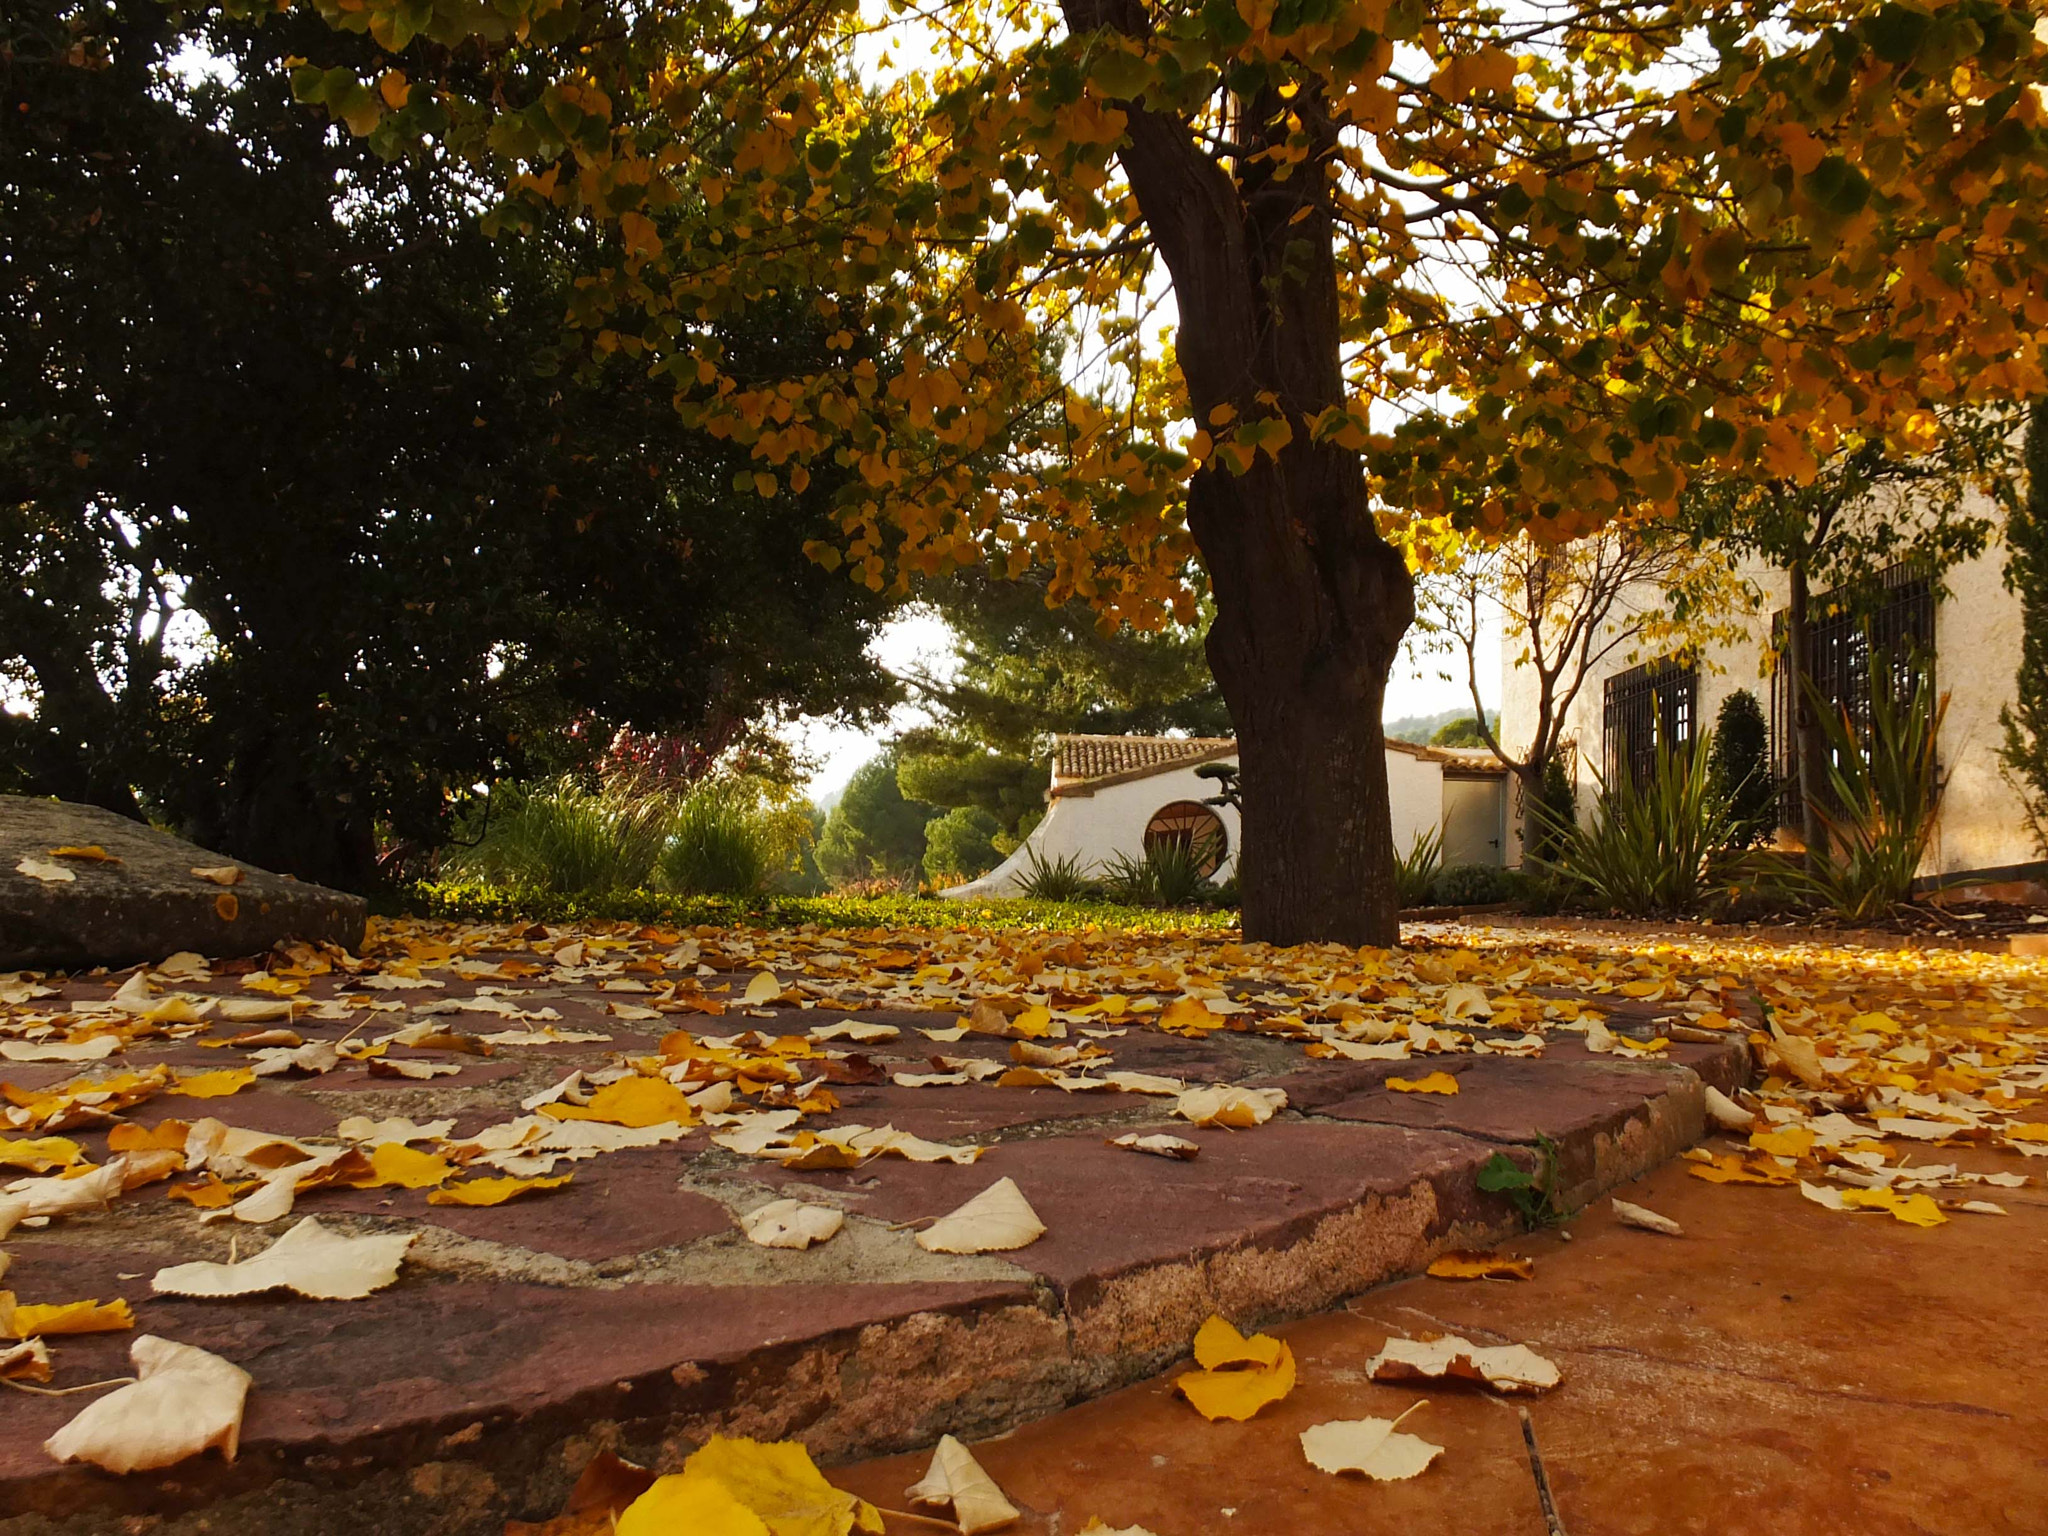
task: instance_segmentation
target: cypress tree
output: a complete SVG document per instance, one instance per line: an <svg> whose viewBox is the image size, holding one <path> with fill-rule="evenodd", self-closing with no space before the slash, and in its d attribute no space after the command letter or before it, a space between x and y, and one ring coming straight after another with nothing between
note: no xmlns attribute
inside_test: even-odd
<svg viewBox="0 0 2048 1536"><path fill-rule="evenodd" d="M2016 501L2008 523L2005 583L2021 599L2022 637L2013 704L2002 711L2005 738L2000 752L2008 775L2025 800L2038 847L2048 854L2048 401L2036 401L2029 410L2023 458L2027 484L2025 494Z"/></svg>

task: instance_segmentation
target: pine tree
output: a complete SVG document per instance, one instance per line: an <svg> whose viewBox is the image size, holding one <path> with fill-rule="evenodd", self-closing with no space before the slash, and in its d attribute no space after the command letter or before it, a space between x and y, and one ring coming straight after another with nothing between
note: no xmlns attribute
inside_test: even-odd
<svg viewBox="0 0 2048 1536"><path fill-rule="evenodd" d="M1769 840L1776 827L1776 788L1769 757L1768 727L1758 698L1747 690L1737 690L1726 698L1719 709L1712 743L1710 769L1718 792L1728 801L1735 829L1734 846L1747 848Z"/></svg>

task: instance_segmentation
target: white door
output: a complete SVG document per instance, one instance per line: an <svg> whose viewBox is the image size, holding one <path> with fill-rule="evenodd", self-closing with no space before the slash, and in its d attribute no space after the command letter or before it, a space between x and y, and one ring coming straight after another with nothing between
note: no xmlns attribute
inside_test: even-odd
<svg viewBox="0 0 2048 1536"><path fill-rule="evenodd" d="M1499 777L1473 778L1446 777L1443 781L1443 857L1446 865L1475 865L1499 867L1503 864L1505 780Z"/></svg>

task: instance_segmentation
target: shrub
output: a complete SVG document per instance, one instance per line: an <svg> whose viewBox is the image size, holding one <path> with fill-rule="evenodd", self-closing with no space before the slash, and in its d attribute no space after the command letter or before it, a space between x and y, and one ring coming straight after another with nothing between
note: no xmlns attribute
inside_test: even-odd
<svg viewBox="0 0 2048 1536"><path fill-rule="evenodd" d="M2004 583L2020 598L2022 621L2020 657L2014 680L2014 702L2000 712L2004 735L1999 754L2006 773L2023 800L2039 850L2048 855L2048 399L2031 405L2023 448L2028 490L2010 510L2006 532L2007 560Z"/></svg>
<svg viewBox="0 0 2048 1536"><path fill-rule="evenodd" d="M1512 886L1506 871L1495 866L1464 864L1445 867L1437 876L1432 889L1433 900L1439 905L1452 906L1484 905L1506 900Z"/></svg>
<svg viewBox="0 0 2048 1536"><path fill-rule="evenodd" d="M1443 868L1443 830L1439 827L1426 832L1419 832L1407 854L1397 854L1394 871L1399 905L1404 908L1423 906L1431 900L1434 885Z"/></svg>
<svg viewBox="0 0 2048 1536"><path fill-rule="evenodd" d="M1048 860L1037 849L1026 847L1023 871L1018 880L1020 892L1026 898L1042 901L1064 902L1082 899L1091 893L1093 886L1077 855L1064 855Z"/></svg>
<svg viewBox="0 0 2048 1536"><path fill-rule="evenodd" d="M937 884L977 877L995 866L1000 858L993 839L1001 830L1001 823L991 812L979 806L959 806L928 822L925 828L926 848L922 862L926 875Z"/></svg>
<svg viewBox="0 0 2048 1536"><path fill-rule="evenodd" d="M1901 701L1881 687L1872 690L1870 729L1860 734L1843 709L1826 707L1815 692L1814 699L1828 743L1828 775L1834 806L1815 805L1830 846L1810 859L1807 874L1818 897L1844 919L1860 922L1886 913L1909 898L1916 873L1936 830L1946 785L1938 760L1939 733L1948 705L1947 694L1937 700L1923 670L1911 694ZM1873 678L1889 676L1889 669L1873 662Z"/></svg>
<svg viewBox="0 0 2048 1536"><path fill-rule="evenodd" d="M670 890L693 895L752 896L763 890L776 867L780 843L756 793L744 786L728 782L707 782L694 787L680 804L657 865L662 884Z"/></svg>
<svg viewBox="0 0 2048 1536"><path fill-rule="evenodd" d="M1723 700L1713 729L1710 765L1716 790L1728 803L1732 828L1731 847L1752 847L1770 841L1776 832L1777 798L1775 778L1769 756L1768 728L1763 710L1754 694L1739 689Z"/></svg>
<svg viewBox="0 0 2048 1536"><path fill-rule="evenodd" d="M514 887L561 894L588 894L644 887L668 836L676 808L671 796L620 783L594 789L568 776L533 787L501 786L493 796L503 796L502 808L490 818L481 842L450 860L454 873Z"/></svg>
<svg viewBox="0 0 2048 1536"><path fill-rule="evenodd" d="M1130 905L1176 908L1191 905L1215 893L1206 873L1218 856L1213 840L1185 841L1175 838L1162 838L1147 845L1141 856L1117 855L1104 863L1103 889L1111 900Z"/></svg>
<svg viewBox="0 0 2048 1536"><path fill-rule="evenodd" d="M1526 862L1553 863L1558 856L1567 832L1576 825L1576 789L1571 770L1575 748L1566 742L1560 745L1545 762L1539 791L1534 801L1526 807L1524 856Z"/></svg>
<svg viewBox="0 0 2048 1536"><path fill-rule="evenodd" d="M1601 792L1590 826L1553 827L1558 841L1556 867L1581 900L1600 908L1643 918L1696 911L1733 872L1734 860L1729 850L1732 826L1728 805L1717 789L1710 769L1711 736L1697 744L1659 742L1651 774L1640 786L1629 776L1609 785L1601 778Z"/></svg>

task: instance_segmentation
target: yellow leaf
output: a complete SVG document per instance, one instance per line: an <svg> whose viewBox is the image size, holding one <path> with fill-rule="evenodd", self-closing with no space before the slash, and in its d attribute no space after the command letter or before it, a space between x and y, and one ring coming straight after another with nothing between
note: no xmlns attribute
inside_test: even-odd
<svg viewBox="0 0 2048 1536"><path fill-rule="evenodd" d="M56 1304L14 1305L12 1293L0 1292L7 1309L6 1334L16 1338L64 1334L80 1334L133 1329L135 1321L128 1302L120 1298L104 1304L94 1300Z"/></svg>
<svg viewBox="0 0 2048 1536"><path fill-rule="evenodd" d="M695 1113L681 1089L661 1078L637 1076L606 1085L593 1094L589 1105L582 1106L554 1103L542 1105L539 1112L554 1119L602 1121L638 1129L665 1123L694 1125Z"/></svg>
<svg viewBox="0 0 2048 1536"><path fill-rule="evenodd" d="M744 1004L753 1007L761 1007L780 998L785 988L773 972L764 970L756 974L750 982L743 997Z"/></svg>
<svg viewBox="0 0 2048 1536"><path fill-rule="evenodd" d="M1279 1340L1263 1333L1247 1338L1221 1316L1212 1314L1198 1330L1193 1346L1194 1359L1205 1370L1218 1370L1228 1366L1249 1364L1264 1368L1275 1365L1284 1346Z"/></svg>
<svg viewBox="0 0 2048 1536"><path fill-rule="evenodd" d="M1020 1514L963 1443L949 1434L940 1439L925 1477L905 1492L910 1503L936 1507L951 1507L955 1523L964 1536L1001 1529L1015 1523Z"/></svg>
<svg viewBox="0 0 2048 1536"><path fill-rule="evenodd" d="M770 1527L719 1483L707 1477L678 1474L661 1477L616 1518L616 1536L714 1536L771 1536Z"/></svg>
<svg viewBox="0 0 2048 1536"><path fill-rule="evenodd" d="M1788 1185L1796 1182L1796 1176L1792 1171L1757 1160L1747 1160L1740 1154L1730 1153L1723 1156L1689 1161L1687 1170L1692 1176L1714 1183L1741 1183L1765 1185Z"/></svg>
<svg viewBox="0 0 2048 1536"><path fill-rule="evenodd" d="M444 1157L417 1150L398 1142L384 1142L374 1148L370 1160L375 1176L373 1184L415 1189L441 1184L451 1177L454 1170Z"/></svg>
<svg viewBox="0 0 2048 1536"><path fill-rule="evenodd" d="M166 1091L177 1095L199 1098L230 1096L251 1085L256 1079L252 1069L238 1069L223 1069L178 1077Z"/></svg>
<svg viewBox="0 0 2048 1536"><path fill-rule="evenodd" d="M410 86L404 73L396 69L390 69L381 76L378 83L379 92L387 106L395 110L402 109L409 99Z"/></svg>
<svg viewBox="0 0 2048 1536"><path fill-rule="evenodd" d="M852 1532L881 1533L884 1526L875 1508L828 1483L801 1444L793 1441L769 1442L715 1436L685 1462L682 1476L716 1483L762 1521L770 1536L848 1536ZM694 1536L697 1526L666 1527L661 1536L688 1531ZM634 1536L622 1520L620 1536Z"/></svg>
<svg viewBox="0 0 2048 1536"><path fill-rule="evenodd" d="M1046 1229L1013 1180L1005 1177L916 1236L917 1244L928 1251L966 1254L1015 1250L1036 1241Z"/></svg>
<svg viewBox="0 0 2048 1536"><path fill-rule="evenodd" d="M1242 1421L1255 1416L1261 1409L1286 1397L1295 1383L1295 1363L1290 1349L1282 1342L1275 1362L1270 1366L1216 1371L1199 1369L1183 1373L1171 1383L1204 1417L1212 1421L1227 1419Z"/></svg>
<svg viewBox="0 0 2048 1536"><path fill-rule="evenodd" d="M19 1168L35 1174L72 1166L84 1158L84 1150L76 1143L64 1137L50 1136L37 1139L12 1139L0 1141L0 1166Z"/></svg>
<svg viewBox="0 0 2048 1536"><path fill-rule="evenodd" d="M1205 1000L1182 996L1169 1004L1159 1015L1156 1022L1158 1028L1174 1033L1199 1034L1223 1028L1227 1020L1211 1011Z"/></svg>
<svg viewBox="0 0 2048 1536"><path fill-rule="evenodd" d="M244 872L240 867L232 865L209 867L194 867L189 870L190 874L201 880L223 886L232 886L240 881Z"/></svg>
<svg viewBox="0 0 2048 1536"><path fill-rule="evenodd" d="M1386 1087L1396 1092L1454 1095L1459 1092L1459 1086L1456 1078L1447 1072L1438 1071L1416 1080L1390 1076L1386 1081Z"/></svg>
<svg viewBox="0 0 2048 1536"><path fill-rule="evenodd" d="M69 859L82 862L117 863L122 862L100 845L67 845L50 850L50 857Z"/></svg>
<svg viewBox="0 0 2048 1536"><path fill-rule="evenodd" d="M2048 1142L2048 1124L2019 1122L2006 1125L2002 1130L2003 1137L2013 1141Z"/></svg>
<svg viewBox="0 0 2048 1536"><path fill-rule="evenodd" d="M1452 1251L1442 1255L1430 1264L1426 1272L1431 1277L1456 1280L1495 1279L1529 1280L1533 1278L1533 1257L1490 1252L1470 1251Z"/></svg>
<svg viewBox="0 0 2048 1536"><path fill-rule="evenodd" d="M1751 1132L1748 1143L1752 1148L1778 1156L1796 1159L1808 1155L1815 1141L1814 1131L1804 1126L1791 1126L1779 1130Z"/></svg>
<svg viewBox="0 0 2048 1536"><path fill-rule="evenodd" d="M1899 1221L1921 1227L1932 1227L1947 1223L1948 1219L1930 1196L1920 1193L1904 1195L1892 1189L1849 1189L1841 1192L1841 1201L1844 1206L1853 1209L1870 1209L1886 1211Z"/></svg>
<svg viewBox="0 0 2048 1536"><path fill-rule="evenodd" d="M567 1174L553 1177L524 1179L512 1177L474 1178L432 1191L427 1198L430 1205L494 1206L528 1192L558 1188L571 1182L573 1175Z"/></svg>

